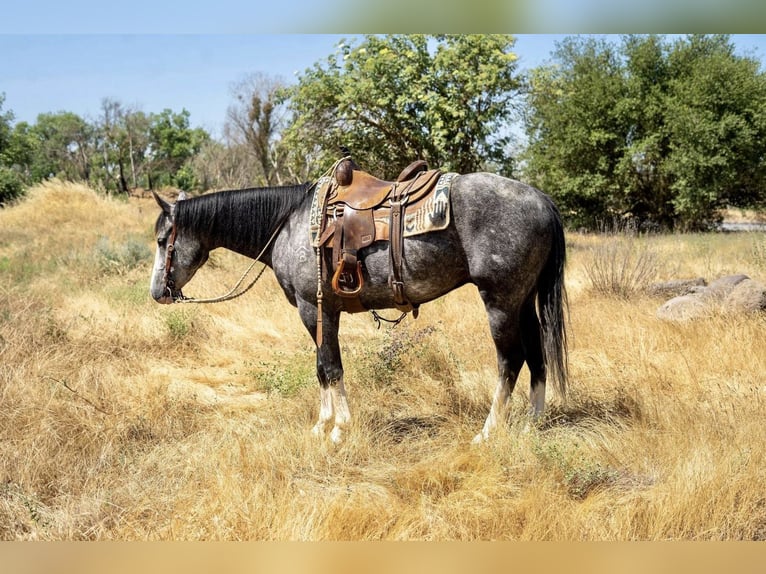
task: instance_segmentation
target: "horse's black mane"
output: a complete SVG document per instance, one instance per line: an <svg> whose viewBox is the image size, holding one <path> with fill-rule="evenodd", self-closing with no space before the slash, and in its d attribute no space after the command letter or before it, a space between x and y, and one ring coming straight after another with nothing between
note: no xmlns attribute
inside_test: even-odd
<svg viewBox="0 0 766 574"><path fill-rule="evenodd" d="M206 194L178 202L175 209L175 222L180 229L191 229L210 238L227 237L228 241L234 245L256 247L262 247L285 218L308 199L311 184L305 183L298 185L228 190Z"/></svg>

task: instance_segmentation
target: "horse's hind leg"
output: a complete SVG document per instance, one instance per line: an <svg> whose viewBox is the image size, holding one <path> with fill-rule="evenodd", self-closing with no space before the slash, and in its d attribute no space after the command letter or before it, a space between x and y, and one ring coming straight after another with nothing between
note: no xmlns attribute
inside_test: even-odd
<svg viewBox="0 0 766 574"><path fill-rule="evenodd" d="M519 311L511 306L499 304L489 293L481 290L489 320L490 332L496 347L498 367L498 380L490 410L481 432L474 438L473 442L478 443L486 440L506 411L507 404L525 359L525 352L522 338Z"/></svg>
<svg viewBox="0 0 766 574"><path fill-rule="evenodd" d="M542 342L541 326L535 309L534 296L524 304L521 313L521 331L527 365L530 371L530 414L535 421L542 416L545 404L546 384L546 374L545 359Z"/></svg>

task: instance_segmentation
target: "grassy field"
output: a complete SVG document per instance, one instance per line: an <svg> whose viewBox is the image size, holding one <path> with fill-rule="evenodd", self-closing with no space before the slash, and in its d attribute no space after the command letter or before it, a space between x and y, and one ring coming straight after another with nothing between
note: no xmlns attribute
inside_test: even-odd
<svg viewBox="0 0 766 574"><path fill-rule="evenodd" d="M539 427L524 431L529 377L525 369L514 394L508 421L485 446L469 444L486 416L495 382L495 361L483 308L474 288L466 287L422 308L420 319L377 330L368 315L345 316L342 331L347 386L354 422L345 443L338 447L310 436L319 409L312 343L269 272L251 293L233 302L210 306L159 306L148 297L155 205L151 199L112 200L79 186L51 183L34 189L23 203L0 210L0 540L766 540L766 316L717 316L687 324L662 323L654 315L661 302L639 292L618 297L593 291L586 272L618 238L569 234L569 264L571 393L566 401L549 394L547 415ZM766 279L766 239L756 234L646 236L625 243L651 260L657 279L744 273ZM217 252L185 291L196 296L220 295L237 278L248 262L230 253Z"/></svg>

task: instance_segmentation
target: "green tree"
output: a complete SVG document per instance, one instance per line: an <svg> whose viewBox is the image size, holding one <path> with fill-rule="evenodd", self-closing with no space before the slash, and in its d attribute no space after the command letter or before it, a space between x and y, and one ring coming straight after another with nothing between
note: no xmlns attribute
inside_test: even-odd
<svg viewBox="0 0 766 574"><path fill-rule="evenodd" d="M662 36L624 36L620 48L594 38L567 38L555 51L553 64L538 68L530 76L528 107L525 125L530 142L527 151L527 177L556 197L571 224L590 226L618 217L632 217L664 227L687 229L707 228L716 221L722 208L728 205L746 206L763 205L766 173L761 144L766 136L766 79L755 59L736 56L729 38L724 35L692 35L668 44Z"/></svg>
<svg viewBox="0 0 766 574"><path fill-rule="evenodd" d="M763 143L766 139L766 76L759 71L760 63L754 59L737 57L727 35L694 35L674 45L668 59L670 73L674 79L670 84L667 108L667 122L671 140L670 152L667 158L667 170L671 175L674 209L683 227L692 228L705 227L716 220L720 209L729 205L748 207L763 205L766 198L766 165L763 154Z"/></svg>
<svg viewBox="0 0 766 574"><path fill-rule="evenodd" d="M287 92L292 121L285 132L285 139L294 157L308 162L309 171L315 175L337 159L341 146L347 147L362 166L383 176L394 177L404 165L417 158L425 159L432 165L463 172L492 167L507 173L514 167L506 151L510 133L508 129L521 83L516 71L516 56L512 51L516 39L507 35L389 35L384 37L368 36L357 46L341 44L337 52L301 75L298 84Z"/></svg>
<svg viewBox="0 0 766 574"><path fill-rule="evenodd" d="M620 191L616 174L626 143L627 125L620 105L626 94L621 62L618 51L604 41L591 38L571 37L559 44L553 55L554 64L533 70L530 75L528 89L528 108L525 123L529 139L525 175L530 181L555 196L563 212L572 224L590 226L612 213L622 210L618 202Z"/></svg>
<svg viewBox="0 0 766 574"><path fill-rule="evenodd" d="M618 202L620 214L633 216L642 221L652 220L663 227L672 227L676 215L672 200L671 177L665 160L670 153L672 140L667 121L667 96L673 77L668 61L669 45L658 35L642 36L634 35L624 37L623 49L626 87L624 99L619 102L620 112L627 120L627 129L625 133L625 147L617 168Z"/></svg>
<svg viewBox="0 0 766 574"><path fill-rule="evenodd" d="M18 197L23 193L24 185L23 179L15 166L17 162L14 151L14 141L12 123L15 115L9 110L4 113L2 109L5 101L5 94L0 92L0 206Z"/></svg>
<svg viewBox="0 0 766 574"><path fill-rule="evenodd" d="M169 109L165 109L161 113L152 115L149 130L150 163L149 180L149 187L153 188L158 185L177 185L181 183L185 186L197 187L197 182L190 180L191 169L182 169L200 150L203 144L209 140L209 134L201 128L191 128L189 120L190 114L185 108L178 114Z"/></svg>
<svg viewBox="0 0 766 574"><path fill-rule="evenodd" d="M90 158L92 151L92 127L79 116L71 112L38 114L37 120L26 135L35 141L30 142L32 156L29 170L32 181L40 181L52 176L73 181L88 181L90 174Z"/></svg>

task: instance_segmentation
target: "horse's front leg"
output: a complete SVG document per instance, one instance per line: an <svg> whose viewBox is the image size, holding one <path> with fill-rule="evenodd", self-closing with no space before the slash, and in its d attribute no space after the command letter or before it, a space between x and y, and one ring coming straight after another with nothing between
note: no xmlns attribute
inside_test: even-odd
<svg viewBox="0 0 766 574"><path fill-rule="evenodd" d="M319 419L311 432L317 436L324 436L329 422L334 418L334 425L330 434L330 439L335 443L341 443L343 435L350 422L351 418L343 377L343 372L337 337L335 344L331 345L326 339L321 348L317 348L317 375L320 385L320 406Z"/></svg>
<svg viewBox="0 0 766 574"><path fill-rule="evenodd" d="M330 434L331 439L335 444L341 442L345 431L350 423L351 417L343 377L343 370L338 335L340 313L323 313L322 345L317 347L316 373L320 386L320 400L319 417L317 422L312 429L312 433L317 436L324 436L330 421L334 419L334 425ZM303 321L315 341L317 334L317 310L315 306L308 305L299 307Z"/></svg>

